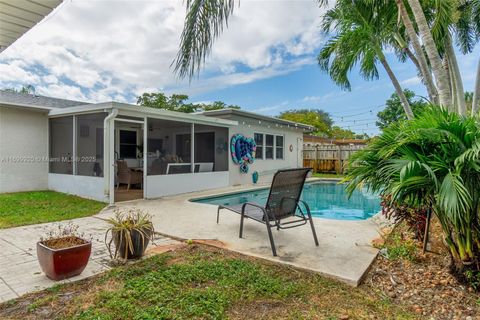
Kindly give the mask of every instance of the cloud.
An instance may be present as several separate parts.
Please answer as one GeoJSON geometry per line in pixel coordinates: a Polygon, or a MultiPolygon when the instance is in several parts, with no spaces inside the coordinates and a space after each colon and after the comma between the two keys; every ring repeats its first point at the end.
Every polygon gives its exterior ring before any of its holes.
{"type": "Polygon", "coordinates": [[[164,90],[168,93],[172,93],[176,91],[185,92],[189,94],[195,94],[224,88],[237,85],[245,84],[260,80],[287,74],[298,70],[304,66],[315,63],[313,59],[307,58],[290,61],[286,61],[282,63],[275,63],[267,67],[241,72],[237,72],[233,74],[221,74],[206,78],[204,78],[200,81],[191,83],[190,85],[170,87],[164,90]]]}
{"type": "Polygon", "coordinates": [[[285,110],[289,108],[289,102],[287,99],[286,101],[282,101],[281,103],[271,106],[262,107],[255,109],[255,112],[263,114],[267,114],[271,115],[274,110],[277,112],[280,111],[285,110]]]}
{"type": "Polygon", "coordinates": [[[402,85],[408,86],[409,85],[416,85],[421,84],[421,80],[418,76],[414,76],[414,77],[409,78],[402,81],[399,83],[402,85]]]}
{"type": "Polygon", "coordinates": [[[80,88],[76,86],[71,86],[63,84],[63,85],[52,84],[52,85],[36,87],[35,93],[42,95],[51,95],[57,97],[64,97],[69,99],[83,101],[87,100],[87,98],[82,92],[80,88]]]}
{"type": "Polygon", "coordinates": [[[212,53],[200,78],[191,82],[177,80],[170,65],[177,53],[186,10],[181,1],[164,0],[139,2],[132,1],[118,1],[114,3],[107,1],[67,1],[53,14],[31,30],[0,55],[0,87],[32,84],[43,94],[65,98],[82,98],[92,101],[116,100],[134,102],[136,95],[146,91],[164,90],[194,94],[256,81],[293,72],[314,61],[314,55],[323,40],[318,27],[320,21],[321,11],[315,1],[242,1],[229,22],[229,26],[214,44],[212,53]]]}
{"type": "MultiPolygon", "coordinates": [[[[302,103],[309,105],[313,104],[317,105],[322,104],[326,104],[333,101],[338,99],[341,96],[343,96],[347,93],[344,91],[339,92],[337,91],[333,91],[320,96],[306,96],[298,101],[302,103]]],[[[355,88],[354,91],[358,90],[359,89],[355,88]]]]}
{"type": "Polygon", "coordinates": [[[19,60],[15,60],[10,63],[0,63],[0,83],[6,83],[21,82],[27,84],[35,84],[39,83],[40,78],[31,71],[26,70],[26,65],[23,61],[19,60]]]}

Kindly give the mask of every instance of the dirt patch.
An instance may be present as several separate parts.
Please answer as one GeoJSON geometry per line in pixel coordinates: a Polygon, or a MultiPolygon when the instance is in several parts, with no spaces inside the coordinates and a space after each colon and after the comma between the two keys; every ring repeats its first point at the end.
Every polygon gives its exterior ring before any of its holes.
{"type": "Polygon", "coordinates": [[[147,250],[145,254],[147,256],[155,255],[158,254],[162,254],[168,252],[174,251],[184,247],[188,245],[180,241],[180,243],[161,245],[155,246],[148,249],[147,250]]]}
{"type": "MultiPolygon", "coordinates": [[[[417,314],[427,318],[442,319],[480,319],[480,295],[469,288],[461,284],[449,273],[450,259],[448,252],[442,243],[441,228],[435,221],[432,226],[430,246],[430,251],[422,255],[421,244],[417,242],[413,257],[409,259],[388,259],[380,254],[366,278],[364,285],[373,289],[396,303],[406,305],[417,314]]],[[[404,226],[400,226],[391,234],[399,236],[404,240],[408,240],[414,237],[404,226]]],[[[389,244],[387,239],[387,249],[389,244]]]]}
{"type": "Polygon", "coordinates": [[[234,306],[229,310],[227,314],[227,318],[234,319],[242,320],[259,319],[283,319],[288,317],[288,313],[287,311],[289,307],[288,303],[277,301],[263,301],[255,301],[248,303],[244,303],[238,304],[234,306]]]}
{"type": "Polygon", "coordinates": [[[194,239],[193,242],[194,243],[207,245],[223,249],[228,249],[227,245],[223,242],[218,240],[210,239],[194,239]]]}
{"type": "Polygon", "coordinates": [[[80,309],[85,309],[95,304],[96,293],[100,291],[106,292],[117,290],[121,284],[113,280],[103,281],[101,276],[96,276],[66,286],[58,287],[53,287],[49,289],[25,295],[19,298],[0,305],[0,319],[44,320],[51,319],[57,319],[62,314],[61,318],[65,318],[69,314],[69,310],[73,304],[78,305],[80,309]]]}

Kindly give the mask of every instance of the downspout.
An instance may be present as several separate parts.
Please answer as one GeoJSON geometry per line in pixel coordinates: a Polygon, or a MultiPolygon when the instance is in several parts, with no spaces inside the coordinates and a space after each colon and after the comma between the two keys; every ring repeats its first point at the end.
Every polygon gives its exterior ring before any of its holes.
{"type": "Polygon", "coordinates": [[[103,149],[104,157],[104,195],[109,198],[110,205],[114,204],[113,203],[113,199],[110,195],[110,172],[111,168],[110,153],[110,148],[114,148],[110,144],[110,125],[112,121],[118,114],[118,109],[112,109],[110,114],[104,119],[104,151],[103,149]]]}

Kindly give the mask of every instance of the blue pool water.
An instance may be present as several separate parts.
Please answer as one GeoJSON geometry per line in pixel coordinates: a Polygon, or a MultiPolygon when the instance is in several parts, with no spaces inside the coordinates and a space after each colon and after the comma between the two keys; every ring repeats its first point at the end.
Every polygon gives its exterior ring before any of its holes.
{"type": "MultiPolygon", "coordinates": [[[[306,201],[310,207],[311,212],[313,216],[323,218],[343,220],[363,220],[369,218],[381,210],[379,197],[368,193],[365,191],[355,191],[349,199],[347,192],[342,184],[318,182],[316,183],[309,183],[305,184],[302,194],[302,200],[306,201]]],[[[206,203],[216,205],[230,205],[241,204],[247,202],[254,202],[264,205],[267,200],[269,189],[262,189],[260,190],[250,191],[226,195],[193,200],[194,202],[206,203]]]]}

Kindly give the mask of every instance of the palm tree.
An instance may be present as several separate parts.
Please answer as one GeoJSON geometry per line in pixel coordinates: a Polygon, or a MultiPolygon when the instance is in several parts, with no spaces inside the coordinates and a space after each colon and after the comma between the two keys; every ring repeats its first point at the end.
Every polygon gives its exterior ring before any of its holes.
{"type": "Polygon", "coordinates": [[[348,184],[347,188],[351,192],[363,184],[393,202],[406,204],[413,207],[431,207],[441,223],[445,240],[458,266],[475,262],[478,257],[480,240],[478,215],[480,207],[480,190],[477,185],[480,180],[480,122],[478,117],[465,117],[436,107],[431,107],[413,120],[401,122],[385,129],[382,134],[365,149],[353,155],[349,162],[350,166],[346,180],[348,184]]]}
{"type": "MultiPolygon", "coordinates": [[[[477,68],[475,87],[474,86],[472,105],[472,114],[476,114],[480,109],[480,60],[479,60],[477,68]]],[[[476,31],[477,37],[480,36],[480,0],[473,0],[472,3],[472,20],[474,23],[474,27],[476,31]]]]}
{"type": "Polygon", "coordinates": [[[405,5],[403,0],[396,0],[397,7],[401,18],[405,27],[409,38],[411,42],[414,49],[415,54],[415,58],[418,62],[417,66],[427,89],[428,94],[430,99],[433,103],[439,103],[438,98],[438,92],[433,79],[430,67],[429,67],[421,44],[417,36],[415,29],[406,9],[405,5]]]}
{"type": "Polygon", "coordinates": [[[467,107],[467,110],[469,107],[471,111],[472,106],[473,96],[473,92],[468,92],[468,91],[464,93],[464,97],[465,103],[467,107]]]}
{"type": "Polygon", "coordinates": [[[476,77],[475,86],[473,94],[472,105],[472,114],[476,114],[480,109],[480,60],[479,60],[477,68],[477,72],[476,77]]]}
{"type": "Polygon", "coordinates": [[[435,77],[439,94],[439,100],[440,104],[447,107],[451,106],[452,98],[451,100],[450,88],[448,80],[448,76],[445,69],[443,68],[441,59],[437,47],[435,43],[424,13],[419,1],[420,0],[407,0],[412,10],[422,40],[435,77]]]}
{"type": "MultiPolygon", "coordinates": [[[[405,37],[399,30],[399,25],[394,29],[391,20],[387,24],[391,31],[391,39],[382,39],[380,50],[387,43],[398,51],[403,52],[399,57],[403,61],[406,54],[418,69],[421,77],[427,88],[431,101],[439,103],[449,108],[453,108],[462,114],[466,113],[463,101],[463,85],[456,58],[453,48],[451,32],[455,32],[457,42],[463,52],[471,52],[475,44],[480,38],[480,0],[450,0],[446,1],[430,0],[424,0],[421,5],[419,0],[396,0],[397,9],[409,37],[405,37]],[[410,42],[413,46],[414,54],[409,49],[410,42]],[[414,15],[409,14],[409,8],[414,15]]],[[[207,56],[211,52],[212,44],[226,26],[235,6],[235,0],[186,0],[187,13],[181,39],[180,49],[175,59],[172,63],[177,74],[182,78],[187,77],[191,79],[198,73],[207,56]]],[[[377,4],[390,9],[380,13],[385,14],[386,19],[391,19],[391,13],[395,11],[395,6],[392,1],[357,0],[351,1],[350,5],[373,6],[377,4]]],[[[477,112],[480,107],[480,60],[471,111],[477,112]]],[[[389,75],[397,91],[399,86],[386,60],[379,59],[384,55],[375,53],[374,61],[380,61],[389,75]]],[[[317,0],[319,6],[323,6],[329,1],[325,0],[317,0]]],[[[379,16],[375,19],[385,24],[384,18],[379,16]]],[[[367,80],[377,76],[367,73],[367,80]]]]}
{"type": "Polygon", "coordinates": [[[438,49],[439,53],[443,58],[450,81],[451,94],[452,98],[452,109],[463,115],[467,114],[467,109],[465,104],[463,83],[452,40],[454,34],[460,51],[464,54],[472,52],[478,39],[475,30],[472,13],[472,1],[466,1],[450,0],[448,1],[434,1],[429,6],[428,1],[425,7],[426,14],[431,16],[426,18],[431,24],[432,35],[438,49]]]}
{"type": "Polygon", "coordinates": [[[199,73],[201,67],[211,50],[213,42],[221,33],[224,27],[228,25],[228,17],[232,14],[234,6],[234,0],[186,0],[187,13],[181,39],[180,49],[173,63],[175,72],[182,78],[189,76],[190,80],[194,75],[199,73]]]}
{"type": "Polygon", "coordinates": [[[325,44],[318,56],[318,61],[321,69],[327,72],[335,83],[345,89],[350,89],[350,83],[348,77],[349,71],[358,63],[360,67],[360,73],[367,80],[378,78],[377,61],[381,63],[393,84],[402,104],[408,119],[413,119],[413,113],[406,97],[383,52],[383,48],[386,43],[395,41],[391,27],[396,21],[396,14],[386,2],[380,2],[376,4],[359,1],[339,0],[332,9],[328,10],[324,17],[322,28],[325,33],[335,30],[336,35],[325,44]]]}

